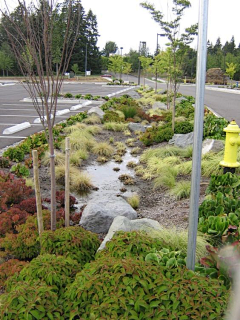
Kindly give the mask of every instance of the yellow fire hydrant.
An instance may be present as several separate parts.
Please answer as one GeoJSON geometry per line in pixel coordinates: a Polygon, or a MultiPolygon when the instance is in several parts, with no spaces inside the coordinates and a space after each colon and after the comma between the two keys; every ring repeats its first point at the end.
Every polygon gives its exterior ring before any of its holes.
{"type": "Polygon", "coordinates": [[[240,147],[240,139],[239,132],[240,134],[240,129],[236,122],[233,119],[227,127],[223,129],[226,133],[225,149],[224,154],[224,160],[220,162],[221,166],[225,167],[225,172],[229,171],[234,172],[236,168],[240,166],[240,164],[237,160],[237,150],[239,145],[240,147]],[[229,168],[229,170],[226,169],[229,168]]]}

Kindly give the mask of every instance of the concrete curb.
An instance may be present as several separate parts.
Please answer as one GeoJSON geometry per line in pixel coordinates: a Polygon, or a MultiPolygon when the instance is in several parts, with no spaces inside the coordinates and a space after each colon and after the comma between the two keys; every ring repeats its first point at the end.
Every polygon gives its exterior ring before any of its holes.
{"type": "Polygon", "coordinates": [[[62,109],[64,110],[60,110],[56,112],[56,116],[58,116],[66,114],[70,112],[70,109],[62,109]]]}
{"type": "MultiPolygon", "coordinates": [[[[41,121],[40,117],[39,117],[35,119],[33,123],[41,123],[41,121]]],[[[53,116],[51,113],[50,119],[54,118],[53,117],[53,116]]],[[[48,119],[46,118],[48,117],[44,116],[44,120],[48,119]]]]}
{"type": "Polygon", "coordinates": [[[25,123],[21,123],[11,127],[7,128],[3,131],[3,134],[6,135],[12,134],[17,132],[28,128],[32,126],[31,125],[29,122],[23,122],[25,123]]]}

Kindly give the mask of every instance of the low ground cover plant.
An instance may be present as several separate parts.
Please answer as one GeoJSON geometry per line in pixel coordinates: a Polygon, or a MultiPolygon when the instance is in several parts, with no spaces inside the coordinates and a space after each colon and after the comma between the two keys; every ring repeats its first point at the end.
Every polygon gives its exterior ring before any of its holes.
{"type": "Polygon", "coordinates": [[[228,300],[228,291],[216,280],[211,280],[198,275],[184,268],[177,268],[169,269],[130,257],[123,259],[111,258],[107,258],[98,259],[85,267],[81,272],[77,274],[75,281],[67,289],[64,308],[67,315],[69,314],[70,318],[95,319],[99,318],[134,319],[187,319],[191,318],[206,319],[219,319],[223,317],[228,300]]]}

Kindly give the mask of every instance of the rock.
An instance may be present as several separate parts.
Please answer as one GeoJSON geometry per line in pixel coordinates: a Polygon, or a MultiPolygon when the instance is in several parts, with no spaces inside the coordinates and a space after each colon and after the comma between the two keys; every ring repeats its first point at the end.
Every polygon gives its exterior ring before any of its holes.
{"type": "Polygon", "coordinates": [[[155,101],[157,102],[153,102],[155,103],[153,104],[152,109],[157,109],[166,110],[167,109],[167,105],[164,103],[159,101],[155,101]]]}
{"type": "Polygon", "coordinates": [[[129,130],[132,132],[138,131],[145,132],[146,130],[145,126],[144,126],[139,123],[134,123],[130,122],[128,125],[129,130]]]}
{"type": "Polygon", "coordinates": [[[87,113],[88,115],[95,114],[101,118],[99,119],[102,119],[104,115],[104,112],[101,108],[97,107],[92,107],[87,113]]]}
{"type": "Polygon", "coordinates": [[[180,97],[175,99],[175,103],[181,103],[179,102],[184,101],[188,100],[184,97],[180,97]]]}
{"type": "Polygon", "coordinates": [[[127,232],[140,230],[148,232],[151,232],[152,229],[158,230],[162,229],[161,225],[157,221],[150,219],[145,218],[141,219],[131,220],[123,216],[116,216],[118,217],[114,218],[113,222],[105,238],[101,244],[98,250],[102,250],[105,246],[107,241],[111,240],[114,235],[117,231],[123,231],[127,232]]]}
{"type": "Polygon", "coordinates": [[[215,153],[219,152],[224,149],[224,145],[223,141],[219,140],[211,139],[205,139],[203,142],[202,149],[202,153],[203,155],[211,151],[211,152],[215,152],[215,153]]]}
{"type": "Polygon", "coordinates": [[[86,229],[95,233],[107,233],[115,217],[119,216],[123,216],[128,218],[131,220],[137,218],[137,213],[123,198],[114,196],[104,196],[104,197],[97,199],[90,200],[85,208],[84,208],[80,222],[80,225],[86,229]]]}
{"type": "Polygon", "coordinates": [[[175,146],[183,148],[187,147],[191,145],[193,145],[193,132],[189,132],[191,133],[183,134],[174,134],[174,136],[170,139],[168,143],[170,144],[174,144],[175,146]]]}

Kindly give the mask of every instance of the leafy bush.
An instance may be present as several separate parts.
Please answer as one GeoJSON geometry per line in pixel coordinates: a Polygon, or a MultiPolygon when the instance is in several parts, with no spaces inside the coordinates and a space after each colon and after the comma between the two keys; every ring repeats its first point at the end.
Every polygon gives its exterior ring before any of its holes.
{"type": "Polygon", "coordinates": [[[54,292],[54,288],[38,281],[36,281],[31,283],[27,282],[21,282],[16,285],[11,291],[0,296],[0,318],[6,320],[26,320],[51,319],[49,320],[57,319],[62,320],[65,318],[61,317],[61,306],[58,302],[58,298],[56,293],[54,292]]]}
{"type": "Polygon", "coordinates": [[[91,100],[93,97],[93,95],[91,94],[86,94],[86,96],[85,94],[83,98],[87,100],[91,100]]]}
{"type": "Polygon", "coordinates": [[[72,116],[66,120],[67,126],[70,126],[76,123],[77,122],[82,122],[83,119],[87,118],[87,114],[86,112],[83,112],[79,113],[75,115],[72,116]]]}
{"type": "Polygon", "coordinates": [[[30,172],[28,168],[24,165],[22,165],[18,163],[19,164],[14,165],[10,168],[10,172],[12,172],[18,177],[28,177],[30,174],[30,172]]]}
{"type": "Polygon", "coordinates": [[[106,257],[105,259],[98,259],[85,267],[81,272],[77,274],[76,279],[68,288],[65,300],[64,309],[68,318],[69,314],[71,319],[76,319],[79,317],[84,320],[89,319],[139,319],[201,319],[205,320],[210,319],[222,319],[227,305],[229,295],[227,290],[220,282],[199,276],[191,271],[184,268],[178,268],[170,269],[153,265],[149,263],[131,258],[122,259],[110,258],[106,257]]]}
{"type": "Polygon", "coordinates": [[[25,223],[28,215],[29,214],[25,211],[21,210],[17,208],[14,208],[12,207],[5,212],[0,214],[0,237],[4,236],[7,233],[14,233],[16,230],[16,226],[25,223]]]}
{"type": "Polygon", "coordinates": [[[106,111],[103,117],[103,122],[122,122],[123,120],[119,115],[117,112],[113,111],[106,111]]]}
{"type": "Polygon", "coordinates": [[[162,248],[163,241],[159,240],[156,238],[152,238],[144,232],[138,232],[136,231],[132,232],[128,232],[118,231],[111,240],[106,243],[106,247],[102,250],[97,253],[96,257],[109,256],[123,259],[129,257],[134,257],[144,261],[146,255],[153,250],[162,248]]]}
{"type": "Polygon", "coordinates": [[[150,261],[157,265],[164,266],[170,268],[174,268],[179,267],[186,266],[186,260],[185,262],[186,255],[181,252],[181,250],[177,251],[171,251],[171,250],[167,248],[163,248],[159,251],[147,254],[145,258],[145,261],[150,261]]]}
{"type": "Polygon", "coordinates": [[[238,230],[240,219],[240,199],[239,201],[240,180],[238,176],[230,173],[225,173],[227,174],[216,176],[212,175],[207,191],[209,194],[199,207],[199,223],[198,227],[200,231],[208,234],[214,236],[215,240],[220,241],[224,241],[232,242],[239,239],[239,234],[238,230]]]}
{"type": "Polygon", "coordinates": [[[25,180],[20,178],[20,179],[15,178],[13,174],[9,173],[10,174],[5,174],[4,172],[0,171],[0,212],[2,211],[6,211],[8,207],[12,206],[13,204],[17,204],[26,199],[33,194],[34,190],[30,187],[26,186],[25,180]]]}
{"type": "Polygon", "coordinates": [[[16,259],[11,259],[5,262],[0,265],[0,288],[5,286],[5,283],[8,278],[19,273],[28,263],[29,262],[20,261],[16,259]]]}
{"type": "Polygon", "coordinates": [[[72,98],[73,96],[73,94],[68,92],[68,94],[67,92],[64,96],[64,98],[72,98]]]}
{"type": "Polygon", "coordinates": [[[8,148],[3,154],[3,157],[7,157],[8,158],[12,161],[18,162],[22,162],[24,159],[24,151],[19,147],[12,147],[8,148]]]}
{"type": "Polygon", "coordinates": [[[174,133],[173,134],[172,128],[167,125],[162,126],[147,129],[147,131],[140,136],[140,141],[141,141],[147,146],[148,146],[154,143],[160,143],[165,141],[169,141],[172,137],[174,133]]]}
{"type": "Polygon", "coordinates": [[[76,97],[75,98],[77,99],[81,99],[82,95],[83,94],[78,94],[74,96],[76,97]]]}
{"type": "Polygon", "coordinates": [[[40,252],[40,245],[39,241],[38,236],[37,222],[35,217],[29,216],[25,224],[20,225],[16,227],[18,234],[9,234],[11,233],[6,234],[5,238],[0,239],[0,248],[4,249],[8,254],[12,255],[16,258],[22,260],[31,259],[37,256],[40,252]]]}
{"type": "Polygon", "coordinates": [[[195,110],[192,104],[194,101],[195,100],[190,101],[186,100],[182,100],[179,104],[176,105],[176,117],[181,116],[185,117],[190,120],[192,120],[194,118],[194,114],[195,110]]]}
{"type": "MultiPolygon", "coordinates": [[[[5,238],[0,239],[0,249],[5,251],[7,254],[11,255],[20,260],[30,260],[34,258],[39,255],[40,251],[40,244],[39,240],[37,220],[36,216],[28,216],[26,221],[24,224],[16,226],[16,234],[6,234],[5,238]]],[[[43,210],[43,218],[44,230],[50,229],[50,212],[47,210],[43,210]]],[[[61,215],[57,211],[57,228],[64,226],[64,220],[61,215]]]]}
{"type": "Polygon", "coordinates": [[[69,257],[58,256],[50,254],[46,254],[44,255],[40,255],[34,259],[20,271],[20,273],[14,276],[7,281],[7,290],[9,291],[13,290],[17,283],[22,281],[30,283],[35,281],[40,280],[50,286],[54,286],[54,291],[61,295],[63,292],[66,286],[74,281],[76,275],[80,270],[79,265],[76,260],[74,260],[69,257]]]}
{"type": "Polygon", "coordinates": [[[193,124],[189,123],[191,122],[185,121],[181,121],[183,122],[176,122],[175,125],[175,134],[185,134],[189,133],[193,131],[193,124]]]}
{"type": "Polygon", "coordinates": [[[228,121],[223,118],[218,118],[215,116],[211,114],[207,114],[204,118],[204,122],[203,137],[204,139],[208,138],[217,139],[225,139],[225,132],[222,130],[228,125],[228,121]]]}
{"type": "Polygon", "coordinates": [[[0,157],[0,168],[9,168],[10,167],[10,163],[9,159],[4,157],[0,157]]]}
{"type": "Polygon", "coordinates": [[[33,214],[37,212],[36,202],[36,198],[35,197],[33,198],[29,198],[22,201],[20,203],[16,205],[14,205],[15,208],[19,208],[21,210],[25,211],[30,214],[33,214]]]}
{"type": "Polygon", "coordinates": [[[83,266],[86,263],[94,259],[95,253],[98,248],[100,243],[97,235],[80,227],[69,227],[57,229],[55,232],[51,231],[43,231],[41,239],[41,254],[47,253],[66,256],[78,261],[79,264],[83,266]]]}

